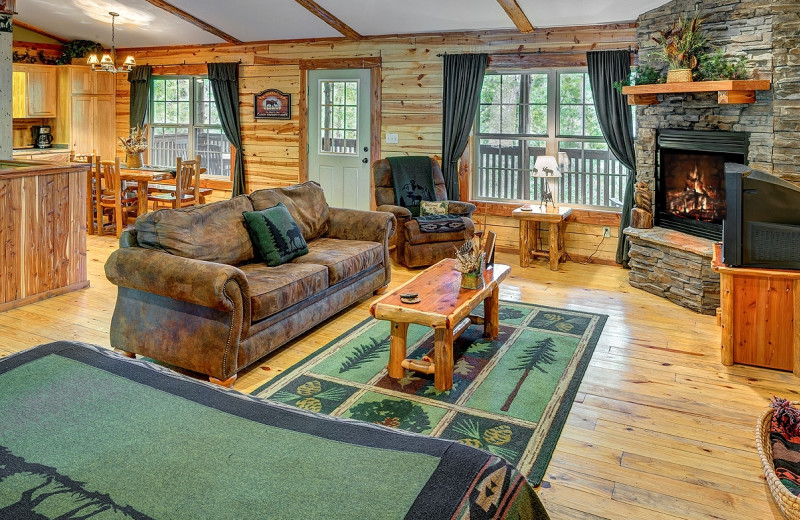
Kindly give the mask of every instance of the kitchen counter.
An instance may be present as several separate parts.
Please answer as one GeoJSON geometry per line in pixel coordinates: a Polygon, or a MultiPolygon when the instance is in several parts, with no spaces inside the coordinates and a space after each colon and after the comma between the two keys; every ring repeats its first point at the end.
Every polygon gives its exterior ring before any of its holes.
{"type": "Polygon", "coordinates": [[[69,162],[70,150],[65,147],[38,148],[34,147],[19,147],[13,149],[13,155],[14,159],[19,159],[23,160],[30,159],[39,159],[60,162],[69,162]]]}
{"type": "Polygon", "coordinates": [[[86,197],[88,164],[77,163],[65,164],[41,161],[0,160],[0,241],[4,246],[0,254],[0,312],[71,291],[88,287],[86,249],[86,197]]]}

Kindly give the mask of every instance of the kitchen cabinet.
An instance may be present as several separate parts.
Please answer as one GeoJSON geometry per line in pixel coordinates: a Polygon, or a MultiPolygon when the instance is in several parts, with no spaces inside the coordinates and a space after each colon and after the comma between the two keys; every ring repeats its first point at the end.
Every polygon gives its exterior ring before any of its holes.
{"type": "Polygon", "coordinates": [[[57,116],[57,67],[45,65],[25,64],[14,64],[12,79],[13,105],[12,114],[14,118],[51,118],[57,116]]]}
{"type": "Polygon", "coordinates": [[[90,67],[73,66],[69,66],[70,91],[72,95],[110,95],[115,93],[115,75],[111,73],[92,71],[90,67]]]}
{"type": "Polygon", "coordinates": [[[116,154],[115,122],[115,101],[116,75],[105,72],[93,72],[89,67],[77,66],[59,67],[58,76],[59,98],[58,105],[58,117],[55,142],[63,145],[79,154],[97,153],[104,159],[112,160],[116,154]]]}

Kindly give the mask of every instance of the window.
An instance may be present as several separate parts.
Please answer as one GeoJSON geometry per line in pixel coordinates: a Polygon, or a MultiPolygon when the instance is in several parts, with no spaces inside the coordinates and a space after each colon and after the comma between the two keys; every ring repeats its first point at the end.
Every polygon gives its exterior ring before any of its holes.
{"type": "Polygon", "coordinates": [[[206,176],[223,180],[231,180],[231,147],[221,128],[219,118],[209,80],[203,77],[177,76],[153,77],[151,87],[149,162],[154,165],[167,166],[174,166],[177,158],[188,159],[200,154],[206,176]]]}
{"type": "Polygon", "coordinates": [[[358,131],[358,81],[330,80],[320,80],[320,153],[350,155],[357,155],[358,131]]]}
{"type": "Polygon", "coordinates": [[[606,207],[621,207],[628,172],[610,152],[602,136],[596,116],[588,75],[585,71],[563,70],[549,70],[509,74],[490,73],[485,76],[477,119],[477,157],[472,196],[481,199],[516,200],[540,200],[543,180],[531,177],[531,170],[539,154],[557,156],[559,151],[567,153],[568,163],[562,172],[559,190],[561,201],[567,204],[606,207]]]}

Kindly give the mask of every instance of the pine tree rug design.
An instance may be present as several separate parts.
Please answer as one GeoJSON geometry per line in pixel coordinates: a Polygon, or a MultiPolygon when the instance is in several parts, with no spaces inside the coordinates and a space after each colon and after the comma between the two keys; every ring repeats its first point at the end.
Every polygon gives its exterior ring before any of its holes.
{"type": "MultiPolygon", "coordinates": [[[[255,391],[255,395],[315,412],[361,420],[423,434],[455,440],[486,450],[515,464],[534,486],[540,483],[593,352],[607,319],[605,315],[564,310],[529,304],[502,301],[500,307],[500,333],[496,341],[483,339],[483,326],[472,325],[454,344],[454,384],[452,389],[443,392],[435,389],[432,377],[408,370],[402,379],[389,378],[386,369],[389,350],[390,322],[369,318],[255,391]]],[[[433,357],[433,331],[429,327],[410,325],[408,332],[408,358],[433,357]]]]}

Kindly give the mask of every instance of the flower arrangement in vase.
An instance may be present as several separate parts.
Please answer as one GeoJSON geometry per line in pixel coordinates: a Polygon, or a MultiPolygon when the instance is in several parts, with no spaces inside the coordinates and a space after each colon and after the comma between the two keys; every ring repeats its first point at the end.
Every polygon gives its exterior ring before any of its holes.
{"type": "Polygon", "coordinates": [[[675,22],[671,28],[664,31],[659,31],[658,35],[651,39],[662,48],[653,54],[667,63],[669,68],[667,76],[667,83],[682,82],[692,82],[692,70],[697,67],[708,43],[708,37],[702,26],[704,20],[696,9],[694,14],[691,18],[687,16],[682,16],[675,22]]]}
{"type": "Polygon", "coordinates": [[[126,154],[126,166],[129,168],[137,168],[142,167],[143,163],[142,158],[142,153],[147,150],[147,124],[142,127],[131,128],[130,135],[126,138],[119,137],[126,154]]]}
{"type": "Polygon", "coordinates": [[[468,289],[477,289],[483,286],[483,274],[484,268],[485,252],[481,251],[474,240],[469,240],[456,250],[456,258],[455,267],[461,274],[461,287],[468,289]]]}

